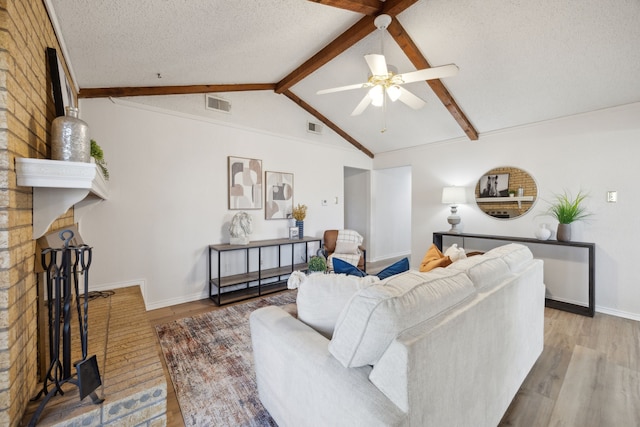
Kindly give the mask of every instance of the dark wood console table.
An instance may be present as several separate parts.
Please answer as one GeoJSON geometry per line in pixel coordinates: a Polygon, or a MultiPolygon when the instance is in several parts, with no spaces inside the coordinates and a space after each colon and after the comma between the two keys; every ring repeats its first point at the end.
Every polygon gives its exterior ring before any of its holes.
{"type": "Polygon", "coordinates": [[[209,298],[218,305],[222,305],[286,289],[287,278],[294,271],[307,271],[309,258],[315,254],[315,250],[310,251],[310,245],[317,249],[321,244],[321,238],[305,237],[300,239],[277,239],[253,241],[245,245],[217,244],[209,245],[209,261],[208,265],[209,281],[209,298]],[[234,274],[223,274],[223,256],[234,256],[234,254],[243,258],[243,270],[234,274]],[[270,248],[276,252],[274,265],[263,266],[263,256],[270,248]],[[303,254],[299,259],[294,258],[297,246],[303,254]],[[283,255],[283,248],[291,252],[290,257],[283,255]]]}
{"type": "MultiPolygon", "coordinates": [[[[552,247],[569,251],[575,251],[586,250],[588,263],[588,304],[584,305],[555,299],[547,297],[545,303],[547,307],[558,309],[587,316],[593,317],[595,313],[595,244],[580,242],[560,242],[556,240],[540,240],[533,238],[515,237],[505,236],[441,232],[434,232],[433,237],[433,242],[440,250],[451,245],[455,243],[467,250],[486,250],[512,242],[520,243],[529,247],[536,258],[544,258],[538,255],[542,253],[544,247],[552,247]],[[465,242],[471,246],[479,244],[483,248],[467,248],[465,242]]],[[[562,276],[559,280],[569,280],[573,277],[568,273],[562,276]]],[[[545,271],[545,282],[547,282],[547,275],[545,271]]]]}

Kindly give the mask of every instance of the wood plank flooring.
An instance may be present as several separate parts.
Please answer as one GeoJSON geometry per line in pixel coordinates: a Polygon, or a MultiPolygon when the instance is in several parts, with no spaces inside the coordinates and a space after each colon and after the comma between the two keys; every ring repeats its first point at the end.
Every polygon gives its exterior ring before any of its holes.
{"type": "MultiPolygon", "coordinates": [[[[640,322],[598,313],[592,318],[547,308],[545,312],[545,344],[543,352],[507,411],[499,426],[511,426],[534,427],[538,426],[623,427],[640,426],[640,322]]],[[[152,325],[161,324],[200,313],[218,309],[210,300],[202,300],[147,312],[152,325]]],[[[167,380],[167,426],[184,426],[178,403],[165,365],[167,380]]]]}

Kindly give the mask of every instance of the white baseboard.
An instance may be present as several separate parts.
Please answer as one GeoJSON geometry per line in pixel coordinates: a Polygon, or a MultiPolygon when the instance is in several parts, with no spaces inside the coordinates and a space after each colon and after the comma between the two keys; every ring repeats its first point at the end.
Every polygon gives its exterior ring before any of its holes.
{"type": "Polygon", "coordinates": [[[192,294],[164,300],[152,303],[145,303],[146,309],[147,311],[166,307],[184,303],[191,302],[208,298],[207,292],[201,292],[203,293],[192,294]]]}
{"type": "Polygon", "coordinates": [[[618,317],[625,318],[636,321],[640,321],[640,314],[636,313],[632,313],[614,309],[598,306],[596,304],[596,312],[614,316],[618,317]]]}

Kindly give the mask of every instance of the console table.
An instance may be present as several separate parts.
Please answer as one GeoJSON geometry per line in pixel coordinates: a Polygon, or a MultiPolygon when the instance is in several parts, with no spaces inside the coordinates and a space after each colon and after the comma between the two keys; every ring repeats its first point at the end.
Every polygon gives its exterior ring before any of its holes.
{"type": "Polygon", "coordinates": [[[434,232],[433,237],[433,243],[441,250],[456,243],[467,251],[474,250],[486,251],[498,246],[513,242],[521,243],[529,247],[535,257],[545,260],[545,284],[547,288],[547,295],[545,306],[587,316],[593,317],[595,312],[595,244],[580,242],[562,242],[555,240],[541,240],[530,238],[475,234],[440,232],[434,232]],[[555,295],[555,290],[563,290],[563,288],[571,288],[578,289],[585,294],[585,301],[576,301],[575,298],[571,298],[555,295]],[[553,265],[552,269],[547,270],[547,264],[553,265]],[[580,265],[587,267],[580,270],[580,265]]]}
{"type": "MultiPolygon", "coordinates": [[[[218,306],[286,289],[286,283],[289,276],[293,271],[307,271],[310,254],[310,245],[320,247],[321,238],[305,237],[301,239],[277,239],[254,241],[246,245],[216,244],[209,246],[209,296],[218,306]],[[222,258],[234,256],[244,256],[242,272],[233,274],[223,273],[222,268],[223,262],[229,262],[222,258]],[[265,268],[263,256],[269,249],[277,252],[277,262],[265,268]],[[296,248],[304,254],[299,258],[301,262],[296,262],[295,258],[296,248]],[[290,257],[283,255],[283,249],[291,252],[290,257]]],[[[311,254],[315,254],[314,250],[311,254]]]]}

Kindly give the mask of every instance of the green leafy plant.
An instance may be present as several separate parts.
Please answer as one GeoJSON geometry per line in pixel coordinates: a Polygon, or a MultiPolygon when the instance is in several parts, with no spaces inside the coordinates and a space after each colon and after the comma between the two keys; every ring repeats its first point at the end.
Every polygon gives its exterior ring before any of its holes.
{"type": "Polygon", "coordinates": [[[580,191],[574,199],[566,192],[555,197],[555,201],[551,205],[547,213],[557,219],[562,224],[569,224],[573,222],[585,219],[591,215],[582,204],[588,196],[580,191]]]}
{"type": "Polygon", "coordinates": [[[309,263],[308,268],[310,272],[325,272],[327,268],[327,264],[325,258],[321,256],[312,256],[310,259],[309,263]]]}
{"type": "Polygon", "coordinates": [[[95,160],[96,165],[99,167],[102,173],[106,180],[109,180],[109,174],[108,170],[106,166],[106,162],[104,159],[104,153],[102,149],[99,145],[95,140],[91,139],[90,142],[91,143],[90,154],[95,160]]]}

